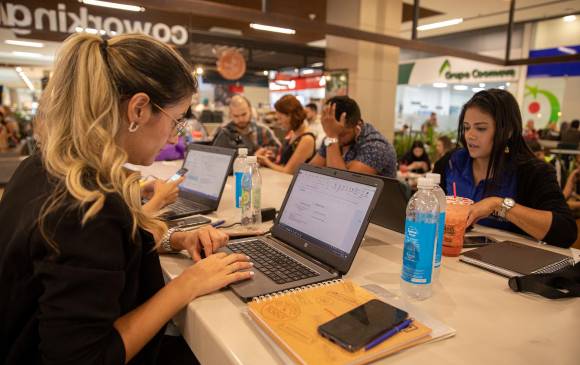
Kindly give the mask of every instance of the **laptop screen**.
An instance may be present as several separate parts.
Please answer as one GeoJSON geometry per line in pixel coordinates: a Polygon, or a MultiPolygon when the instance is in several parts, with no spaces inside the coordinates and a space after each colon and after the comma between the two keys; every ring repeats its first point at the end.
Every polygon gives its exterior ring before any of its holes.
{"type": "Polygon", "coordinates": [[[284,229],[307,240],[312,244],[331,250],[335,255],[345,258],[349,256],[374,197],[377,187],[305,170],[300,170],[287,199],[286,204],[279,220],[279,226],[284,229]]]}
{"type": "Polygon", "coordinates": [[[188,169],[184,182],[180,185],[180,189],[189,192],[199,194],[207,198],[214,200],[218,200],[225,179],[228,172],[230,162],[232,157],[229,155],[209,152],[191,149],[188,153],[183,166],[188,169]]]}

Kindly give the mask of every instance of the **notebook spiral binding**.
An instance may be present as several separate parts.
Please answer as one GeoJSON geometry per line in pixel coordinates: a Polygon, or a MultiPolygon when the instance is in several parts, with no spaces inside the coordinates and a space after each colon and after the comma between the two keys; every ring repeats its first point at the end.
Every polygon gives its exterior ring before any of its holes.
{"type": "Polygon", "coordinates": [[[532,273],[537,274],[543,274],[556,272],[565,268],[569,266],[573,266],[575,261],[571,258],[567,258],[560,261],[547,266],[541,269],[537,270],[532,273]]]}
{"type": "Polygon", "coordinates": [[[282,296],[290,295],[295,293],[326,286],[334,285],[335,284],[341,283],[344,281],[341,279],[335,279],[333,280],[326,281],[319,283],[306,285],[297,288],[289,289],[277,292],[256,297],[253,298],[252,301],[257,302],[272,300],[282,296]]]}

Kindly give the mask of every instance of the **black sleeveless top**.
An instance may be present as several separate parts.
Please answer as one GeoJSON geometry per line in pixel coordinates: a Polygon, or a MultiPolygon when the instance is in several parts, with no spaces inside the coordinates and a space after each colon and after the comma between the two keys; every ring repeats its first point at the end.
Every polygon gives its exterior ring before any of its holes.
{"type": "MultiPolygon", "coordinates": [[[[306,132],[298,137],[291,143],[289,143],[289,140],[285,140],[281,151],[279,164],[284,165],[288,163],[297,147],[301,139],[305,136],[311,136],[316,142],[316,138],[314,134],[310,132],[306,132]]],[[[316,152],[316,146],[314,146],[311,156],[305,161],[307,163],[315,156],[316,152]]]]}

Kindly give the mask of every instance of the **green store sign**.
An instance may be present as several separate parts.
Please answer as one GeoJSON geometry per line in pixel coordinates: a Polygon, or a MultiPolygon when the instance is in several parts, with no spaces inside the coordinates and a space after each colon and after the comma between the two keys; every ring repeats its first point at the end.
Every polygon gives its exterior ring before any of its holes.
{"type": "Polygon", "coordinates": [[[451,63],[446,58],[440,67],[439,72],[439,76],[444,76],[446,80],[456,80],[460,81],[471,78],[476,79],[494,78],[501,77],[516,77],[515,69],[482,70],[474,69],[470,71],[466,71],[454,72],[451,69],[451,63]]]}

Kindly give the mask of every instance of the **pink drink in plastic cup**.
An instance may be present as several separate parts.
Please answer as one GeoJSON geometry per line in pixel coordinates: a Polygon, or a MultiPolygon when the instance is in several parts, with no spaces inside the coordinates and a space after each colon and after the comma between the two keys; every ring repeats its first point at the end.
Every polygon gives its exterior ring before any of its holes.
{"type": "Polygon", "coordinates": [[[445,256],[457,256],[461,253],[469,210],[470,205],[472,205],[473,201],[469,199],[460,197],[447,196],[447,201],[444,232],[442,246],[442,254],[445,256]]]}

